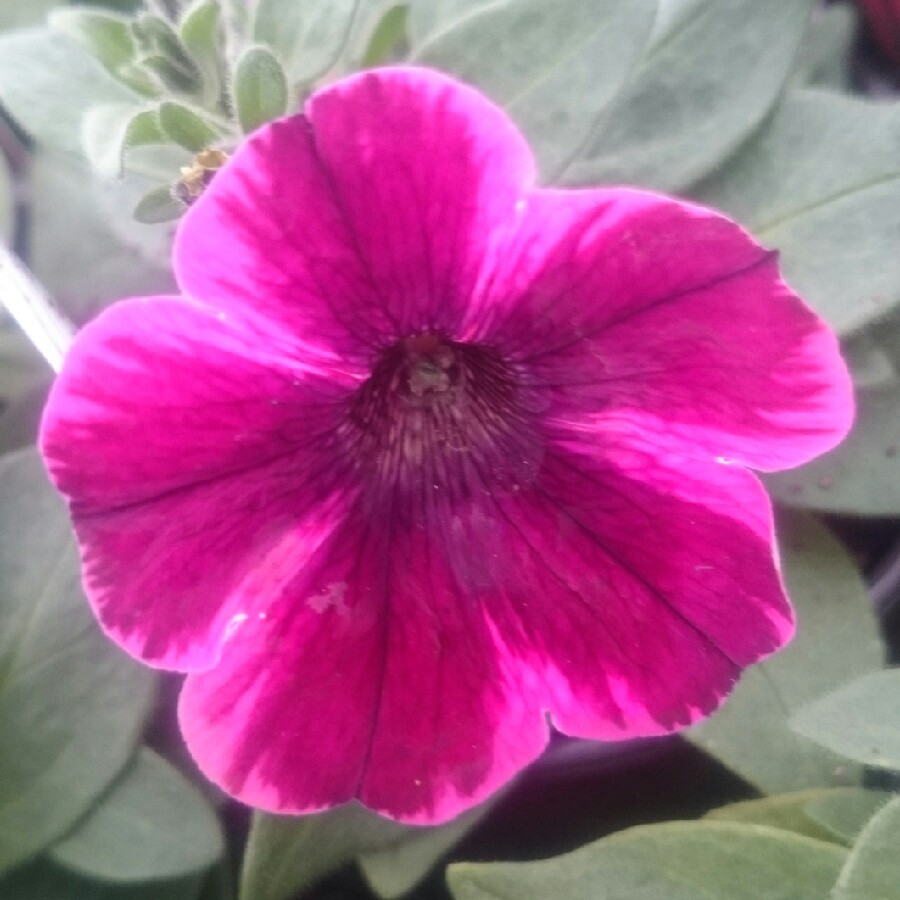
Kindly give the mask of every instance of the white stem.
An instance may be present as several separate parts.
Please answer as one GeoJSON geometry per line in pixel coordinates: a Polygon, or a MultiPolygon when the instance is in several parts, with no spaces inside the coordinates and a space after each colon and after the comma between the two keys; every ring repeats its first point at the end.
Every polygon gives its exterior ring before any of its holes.
{"type": "Polygon", "coordinates": [[[4,244],[0,241],[0,301],[55,372],[59,372],[64,357],[71,344],[75,331],[74,326],[54,308],[46,292],[24,265],[4,244]]]}

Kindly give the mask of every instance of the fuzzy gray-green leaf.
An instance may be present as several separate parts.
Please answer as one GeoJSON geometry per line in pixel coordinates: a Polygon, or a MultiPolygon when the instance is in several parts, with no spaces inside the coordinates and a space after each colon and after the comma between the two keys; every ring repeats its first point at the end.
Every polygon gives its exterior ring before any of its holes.
{"type": "Polygon", "coordinates": [[[281,65],[269,49],[259,44],[246,49],[237,62],[233,79],[232,91],[238,120],[245,134],[268,122],[285,114],[288,102],[288,87],[286,77],[281,65]]]}

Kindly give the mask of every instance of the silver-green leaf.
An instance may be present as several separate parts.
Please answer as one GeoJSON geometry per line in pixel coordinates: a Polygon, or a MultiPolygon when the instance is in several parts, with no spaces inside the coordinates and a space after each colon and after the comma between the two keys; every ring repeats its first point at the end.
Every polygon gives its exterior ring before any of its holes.
{"type": "Polygon", "coordinates": [[[69,38],[52,30],[44,28],[11,32],[0,35],[0,101],[25,130],[39,142],[69,153],[74,153],[79,148],[83,115],[93,106],[106,103],[139,105],[144,98],[125,87],[84,50],[69,38]]]}
{"type": "Polygon", "coordinates": [[[285,73],[280,63],[269,49],[260,44],[246,48],[237,62],[233,78],[232,91],[238,121],[244,133],[249,133],[267,122],[284,115],[288,106],[288,87],[285,73]]]}
{"type": "Polygon", "coordinates": [[[818,840],[835,842],[835,836],[831,831],[820,824],[806,812],[811,802],[830,796],[842,789],[815,788],[807,790],[783,793],[761,798],[732,803],[712,810],[703,819],[714,821],[725,821],[766,826],[786,830],[818,840]]]}
{"type": "MultiPolygon", "coordinates": [[[[35,156],[30,171],[31,203],[30,260],[32,269],[68,317],[80,323],[112,301],[128,296],[172,292],[175,288],[170,265],[170,228],[163,226],[152,228],[134,223],[131,213],[139,196],[150,188],[150,181],[134,183],[128,178],[119,182],[103,182],[76,158],[42,152],[35,156]]],[[[144,148],[136,147],[131,154],[136,155],[144,148]]],[[[178,175],[177,166],[172,173],[173,181],[178,175]]]]}
{"type": "Polygon", "coordinates": [[[361,0],[305,0],[301,3],[291,0],[258,0],[253,25],[253,36],[256,41],[269,47],[284,67],[289,84],[293,86],[309,84],[327,72],[339,57],[349,39],[355,16],[361,0]]]}
{"type": "Polygon", "coordinates": [[[891,795],[884,791],[855,787],[831,790],[811,799],[804,808],[805,814],[833,836],[847,845],[851,845],[871,818],[887,803],[891,795]]]}
{"type": "Polygon", "coordinates": [[[88,9],[68,9],[55,9],[48,18],[49,25],[82,46],[107,69],[114,73],[122,66],[132,61],[135,53],[135,47],[127,17],[88,9]]]}
{"type": "Polygon", "coordinates": [[[86,879],[64,869],[43,858],[39,858],[0,879],[0,896],[5,900],[224,900],[228,895],[221,892],[210,895],[201,893],[204,887],[203,876],[193,875],[173,881],[169,880],[130,885],[115,884],[105,881],[86,879]]]}
{"type": "Polygon", "coordinates": [[[896,900],[900,886],[900,801],[900,797],[896,797],[881,809],[868,823],[859,836],[831,894],[831,900],[896,900]]]}
{"type": "Polygon", "coordinates": [[[452,822],[432,827],[408,826],[384,818],[354,803],[316,815],[288,817],[257,813],[254,817],[248,841],[241,879],[240,900],[289,900],[341,866],[357,860],[372,888],[383,898],[398,897],[412,889],[444,855],[488,812],[499,794],[491,800],[471,810],[452,822]]]}
{"type": "Polygon", "coordinates": [[[603,113],[622,86],[649,40],[654,20],[656,0],[558,0],[552,4],[542,0],[511,0],[488,6],[460,19],[453,27],[439,32],[414,50],[414,61],[450,72],[478,86],[507,109],[525,133],[536,154],[544,180],[554,182],[570,160],[577,155],[603,113]]]}
{"type": "Polygon", "coordinates": [[[21,0],[0,0],[0,30],[19,29],[37,26],[44,24],[48,13],[53,8],[62,4],[66,0],[30,0],[26,3],[21,0]]]}
{"type": "Polygon", "coordinates": [[[0,772],[0,872],[36,853],[70,829],[121,771],[133,750],[153,697],[153,674],[124,655],[98,628],[80,586],[80,566],[65,505],[48,483],[41,461],[32,450],[11,453],[0,460],[0,772]]]}
{"type": "Polygon", "coordinates": [[[900,667],[869,673],[841,686],[798,710],[791,720],[791,727],[800,734],[838,754],[867,765],[900,770],[900,667]]]}
{"type": "Polygon", "coordinates": [[[455,864],[448,868],[448,883],[455,900],[544,900],[561,896],[569,900],[720,900],[821,900],[832,886],[848,853],[843,848],[786,831],[757,825],[706,821],[702,822],[674,822],[630,828],[558,858],[525,863],[455,864]]]}
{"type": "Polygon", "coordinates": [[[160,186],[149,191],[140,198],[133,211],[133,216],[136,221],[144,225],[153,225],[177,221],[185,211],[185,205],[175,197],[170,187],[160,186]]]}
{"type": "Polygon", "coordinates": [[[212,108],[222,95],[224,84],[223,60],[224,39],[221,21],[221,7],[217,0],[195,0],[183,13],[178,30],[180,40],[200,72],[203,81],[202,100],[204,105],[212,108]]]}
{"type": "Polygon", "coordinates": [[[692,195],[729,213],[751,229],[762,242],[780,250],[784,276],[832,327],[845,334],[858,330],[900,304],[900,200],[900,106],[825,91],[797,90],[787,95],[771,122],[714,176],[692,190],[692,195]]]}
{"type": "Polygon", "coordinates": [[[318,814],[305,816],[277,816],[259,812],[255,814],[246,847],[241,879],[240,900],[288,900],[314,884],[321,878],[350,861],[359,853],[386,845],[401,838],[407,832],[407,827],[380,817],[357,805],[349,805],[318,814]]]}
{"type": "Polygon", "coordinates": [[[207,869],[221,857],[225,847],[221,826],[209,803],[181,773],[155,752],[143,747],[129,766],[86,817],[61,841],[50,848],[49,855],[53,861],[84,876],[114,882],[138,882],[159,879],[172,879],[207,869]]]}
{"type": "Polygon", "coordinates": [[[408,894],[451,849],[488,814],[500,795],[494,795],[489,801],[440,826],[409,828],[400,839],[383,847],[366,851],[357,857],[357,862],[368,884],[377,895],[385,900],[394,900],[408,894]]]}
{"type": "Polygon", "coordinates": [[[797,633],[789,647],[745,672],[726,704],[703,723],[687,731],[687,737],[764,792],[771,793],[854,784],[861,778],[859,768],[793,733],[787,721],[793,711],[850,679],[882,667],[883,652],[878,625],[861,576],[845,549],[813,518],[797,514],[784,519],[779,530],[782,565],[789,593],[797,614],[797,633]]]}
{"type": "Polygon", "coordinates": [[[147,144],[166,142],[167,138],[160,125],[159,116],[155,108],[143,108],[128,104],[101,104],[91,108],[84,117],[81,133],[81,145],[85,156],[95,172],[103,178],[112,179],[122,175],[126,154],[130,148],[147,144]]]}
{"type": "Polygon", "coordinates": [[[490,6],[503,6],[508,0],[409,0],[409,35],[413,46],[420,46],[441,32],[452,30],[460,25],[464,19],[490,6]]]}
{"type": "Polygon", "coordinates": [[[900,324],[893,318],[844,341],[844,354],[849,364],[856,392],[856,415],[851,432],[836,448],[798,468],[765,476],[766,485],[776,498],[787,505],[857,515],[900,515],[900,324]]]}
{"type": "Polygon", "coordinates": [[[221,137],[221,133],[201,111],[173,101],[163,101],[158,108],[158,119],[162,130],[168,138],[178,145],[194,153],[209,147],[221,137]]]}
{"type": "Polygon", "coordinates": [[[760,124],[778,100],[790,72],[809,17],[811,0],[659,0],[659,23],[635,71],[596,124],[589,140],[561,175],[566,184],[631,183],[668,190],[682,190],[721,164],[760,124]]]}
{"type": "Polygon", "coordinates": [[[389,61],[403,43],[405,38],[408,18],[408,6],[399,4],[389,8],[377,23],[370,36],[361,61],[362,67],[367,68],[383,64],[389,61]]]}

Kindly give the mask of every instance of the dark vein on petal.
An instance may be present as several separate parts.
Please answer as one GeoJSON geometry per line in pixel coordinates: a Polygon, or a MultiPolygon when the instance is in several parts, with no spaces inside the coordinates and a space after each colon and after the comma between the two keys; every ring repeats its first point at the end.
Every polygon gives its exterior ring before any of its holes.
{"type": "Polygon", "coordinates": [[[584,341],[593,339],[599,334],[604,334],[645,315],[664,305],[695,293],[701,293],[726,283],[731,280],[751,274],[778,257],[778,251],[765,251],[760,257],[742,268],[725,273],[706,282],[675,291],[636,309],[623,310],[621,314],[600,324],[592,330],[578,335],[570,340],[550,347],[544,347],[540,352],[521,357],[517,361],[530,363],[549,355],[558,353],[584,341]]]}

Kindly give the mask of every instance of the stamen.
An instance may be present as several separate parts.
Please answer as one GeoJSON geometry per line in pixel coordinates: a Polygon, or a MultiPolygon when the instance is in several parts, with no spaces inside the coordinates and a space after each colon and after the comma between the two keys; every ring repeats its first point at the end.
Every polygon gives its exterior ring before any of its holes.
{"type": "Polygon", "coordinates": [[[529,416],[524,412],[518,372],[489,346],[456,342],[435,334],[428,333],[405,338],[388,348],[374,364],[371,375],[356,392],[350,405],[345,434],[356,465],[369,477],[377,493],[420,492],[423,486],[453,498],[469,494],[476,486],[494,488],[531,479],[535,468],[536,442],[529,416]]]}

